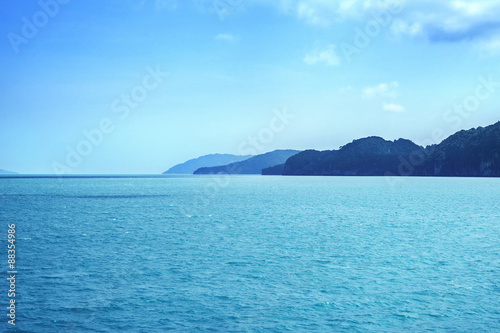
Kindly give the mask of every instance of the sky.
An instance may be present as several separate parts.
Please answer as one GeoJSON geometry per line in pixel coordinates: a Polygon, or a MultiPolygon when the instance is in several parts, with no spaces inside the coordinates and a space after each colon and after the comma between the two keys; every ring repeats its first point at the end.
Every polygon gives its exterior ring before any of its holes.
{"type": "Polygon", "coordinates": [[[212,153],[257,154],[279,149],[335,149],[361,137],[380,136],[388,140],[406,138],[423,145],[437,143],[459,130],[491,125],[500,119],[500,0],[469,1],[347,0],[341,1],[321,0],[41,0],[37,1],[4,1],[0,15],[0,169],[29,174],[156,174],[189,159],[212,153]]]}

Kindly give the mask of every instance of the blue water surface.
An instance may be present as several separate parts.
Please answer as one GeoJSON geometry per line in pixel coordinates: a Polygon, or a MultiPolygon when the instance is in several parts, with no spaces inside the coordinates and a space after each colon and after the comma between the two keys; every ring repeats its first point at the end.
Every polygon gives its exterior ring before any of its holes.
{"type": "MultiPolygon", "coordinates": [[[[126,178],[0,178],[0,259],[1,275],[7,277],[7,225],[15,222],[17,234],[16,331],[21,332],[204,332],[430,332],[500,332],[500,179],[472,178],[406,178],[336,177],[191,176],[186,177],[126,178]]],[[[0,285],[0,331],[13,330],[7,323],[8,282],[2,277],[0,285]]]]}

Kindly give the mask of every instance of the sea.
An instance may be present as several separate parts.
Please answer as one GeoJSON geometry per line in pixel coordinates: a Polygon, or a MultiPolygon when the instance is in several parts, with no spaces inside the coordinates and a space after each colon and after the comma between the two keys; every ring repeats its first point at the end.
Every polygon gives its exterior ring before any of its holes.
{"type": "Polygon", "coordinates": [[[7,332],[457,332],[500,332],[500,178],[275,177],[271,176],[91,176],[70,177],[10,176],[0,178],[0,331],[7,332]],[[8,267],[8,245],[15,243],[15,265],[8,267]],[[9,323],[10,303],[15,300],[15,325],[9,323]],[[15,296],[8,296],[11,285],[12,267],[15,271],[15,296]],[[9,242],[9,228],[14,230],[15,242],[9,242]]]}

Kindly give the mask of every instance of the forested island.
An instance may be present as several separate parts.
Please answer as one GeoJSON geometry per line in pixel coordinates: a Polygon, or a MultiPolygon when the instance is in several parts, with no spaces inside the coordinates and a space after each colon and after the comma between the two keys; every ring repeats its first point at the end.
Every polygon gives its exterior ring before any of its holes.
{"type": "Polygon", "coordinates": [[[299,151],[295,150],[278,150],[254,156],[246,156],[219,154],[203,156],[173,167],[164,173],[191,173],[199,175],[208,174],[251,174],[297,176],[438,176],[461,177],[500,177],[500,121],[490,126],[458,131],[438,144],[422,147],[407,139],[391,141],[375,136],[355,140],[335,150],[320,151],[314,150],[299,151]]]}

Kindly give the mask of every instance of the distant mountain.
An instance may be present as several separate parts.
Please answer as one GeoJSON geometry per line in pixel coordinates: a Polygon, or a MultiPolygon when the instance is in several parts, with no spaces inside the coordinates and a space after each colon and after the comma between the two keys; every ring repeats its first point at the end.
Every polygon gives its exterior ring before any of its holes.
{"type": "Polygon", "coordinates": [[[284,165],[277,165],[263,170],[263,174],[270,175],[319,175],[342,176],[467,176],[500,177],[500,121],[493,125],[455,133],[439,144],[424,148],[404,139],[393,141],[387,141],[379,137],[369,137],[353,141],[337,150],[325,151],[308,150],[297,154],[289,158],[284,165]]]}
{"type": "Polygon", "coordinates": [[[162,174],[193,174],[193,172],[202,167],[210,167],[228,164],[245,160],[253,156],[251,155],[247,155],[243,156],[239,155],[223,154],[211,154],[192,159],[185,162],[174,166],[162,174]]]}
{"type": "Polygon", "coordinates": [[[14,172],[1,169],[0,170],[0,174],[17,174],[19,173],[14,172]]]}
{"type": "Polygon", "coordinates": [[[275,150],[275,151],[255,156],[243,161],[214,167],[204,167],[195,171],[194,174],[215,174],[219,173],[236,174],[261,174],[263,169],[280,164],[282,164],[290,157],[300,152],[297,150],[275,150]]]}
{"type": "Polygon", "coordinates": [[[337,150],[327,151],[319,151],[311,150],[305,151],[294,156],[287,160],[282,173],[284,175],[324,175],[337,176],[341,175],[358,176],[378,176],[383,175],[387,172],[397,173],[400,164],[399,160],[400,156],[406,158],[415,151],[422,151],[425,149],[408,140],[401,139],[394,141],[387,141],[379,137],[369,137],[353,141],[337,150]]]}

